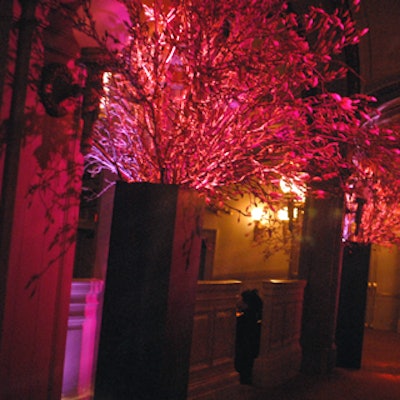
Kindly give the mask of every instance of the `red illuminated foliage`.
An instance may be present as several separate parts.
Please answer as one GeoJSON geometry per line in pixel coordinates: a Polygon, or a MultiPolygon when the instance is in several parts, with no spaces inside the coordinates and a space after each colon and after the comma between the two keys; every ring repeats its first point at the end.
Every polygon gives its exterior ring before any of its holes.
{"type": "MultiPolygon", "coordinates": [[[[111,53],[109,69],[113,73],[106,87],[101,115],[95,126],[92,149],[86,157],[87,168],[93,175],[107,168],[127,182],[145,181],[181,185],[198,190],[214,201],[224,201],[247,192],[271,204],[280,193],[279,182],[282,176],[304,186],[321,181],[336,182],[329,186],[332,190],[343,190],[359,204],[359,197],[366,201],[363,216],[365,224],[360,240],[379,240],[385,237],[393,241],[396,235],[387,235],[400,220],[395,210],[400,198],[395,186],[399,178],[399,132],[378,127],[372,116],[376,114],[370,103],[374,100],[358,93],[350,97],[331,89],[349,73],[342,54],[345,47],[356,45],[365,31],[358,31],[348,11],[339,9],[331,13],[311,6],[305,14],[294,13],[282,0],[177,0],[166,6],[164,1],[154,1],[151,6],[144,6],[140,0],[121,1],[126,7],[130,19],[126,21],[127,43],[120,43],[113,31],[99,37],[89,15],[79,20],[80,29],[97,39],[100,45],[111,53]]],[[[319,197],[329,195],[329,190],[314,192],[319,197]]]]}

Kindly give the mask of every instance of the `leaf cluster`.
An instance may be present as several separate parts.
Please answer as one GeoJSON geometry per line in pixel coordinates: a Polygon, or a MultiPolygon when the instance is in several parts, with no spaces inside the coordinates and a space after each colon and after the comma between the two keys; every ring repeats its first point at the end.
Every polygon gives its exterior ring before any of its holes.
{"type": "Polygon", "coordinates": [[[335,182],[330,191],[340,190],[352,196],[369,193],[367,200],[372,214],[379,208],[385,222],[400,198],[397,192],[388,196],[388,190],[399,177],[399,130],[379,127],[374,117],[373,99],[361,94],[349,96],[336,90],[350,71],[343,61],[344,48],[357,44],[366,31],[357,29],[349,11],[338,9],[329,13],[321,8],[311,7],[304,13],[296,13],[283,0],[175,0],[168,3],[156,0],[148,4],[138,0],[125,0],[126,17],[124,21],[125,35],[109,31],[99,36],[94,16],[88,12],[78,21],[82,31],[91,36],[110,55],[109,76],[105,89],[100,117],[95,126],[93,148],[86,158],[88,170],[95,174],[106,168],[128,182],[143,181],[176,184],[198,190],[214,201],[225,201],[247,192],[267,202],[273,202],[272,193],[279,193],[278,184],[282,177],[310,187],[311,195],[313,182],[335,182]]]}

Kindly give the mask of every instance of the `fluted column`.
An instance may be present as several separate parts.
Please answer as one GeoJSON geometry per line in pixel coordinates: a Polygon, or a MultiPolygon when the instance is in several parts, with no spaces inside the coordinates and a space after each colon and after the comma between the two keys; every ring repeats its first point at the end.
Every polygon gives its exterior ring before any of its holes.
{"type": "Polygon", "coordinates": [[[72,281],[71,297],[68,324],[67,338],[63,380],[62,399],[69,399],[75,398],[84,399],[91,399],[93,396],[94,378],[95,360],[97,350],[96,346],[97,330],[99,326],[98,311],[99,303],[103,289],[103,281],[94,279],[81,279],[72,281]]]}

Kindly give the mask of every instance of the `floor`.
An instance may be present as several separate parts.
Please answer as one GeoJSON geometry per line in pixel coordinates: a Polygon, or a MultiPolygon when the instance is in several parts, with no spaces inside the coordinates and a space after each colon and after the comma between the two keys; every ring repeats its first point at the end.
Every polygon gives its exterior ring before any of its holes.
{"type": "Polygon", "coordinates": [[[251,386],[240,385],[229,397],[224,396],[220,399],[233,400],[400,400],[400,333],[365,329],[362,365],[360,370],[352,370],[337,368],[328,376],[320,377],[309,377],[301,375],[281,386],[270,389],[263,389],[251,386]]]}

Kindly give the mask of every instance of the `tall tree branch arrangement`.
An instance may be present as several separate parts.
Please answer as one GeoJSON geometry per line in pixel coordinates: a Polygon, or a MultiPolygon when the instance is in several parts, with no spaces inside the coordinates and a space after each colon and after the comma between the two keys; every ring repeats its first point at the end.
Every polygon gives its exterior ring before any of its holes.
{"type": "MultiPolygon", "coordinates": [[[[107,168],[127,182],[149,182],[181,185],[203,193],[209,201],[220,203],[248,192],[272,206],[274,201],[283,197],[278,184],[281,178],[309,188],[309,194],[323,197],[338,189],[347,195],[349,212],[355,222],[362,198],[363,204],[363,230],[355,232],[361,241],[398,241],[395,230],[400,218],[397,211],[400,164],[399,131],[378,126],[374,118],[373,98],[360,94],[349,97],[333,89],[350,72],[341,55],[346,47],[356,45],[367,30],[359,31],[348,10],[340,9],[330,12],[312,6],[303,14],[294,13],[285,0],[185,0],[144,2],[139,0],[120,1],[126,8],[125,32],[127,40],[121,41],[119,33],[110,31],[100,36],[89,7],[76,21],[78,29],[95,39],[100,47],[109,54],[109,70],[100,117],[95,125],[92,149],[86,156],[87,169],[94,175],[107,168]],[[323,190],[313,190],[314,182],[337,182],[323,190]]],[[[355,0],[352,7],[356,12],[360,2],[355,0]]]]}

